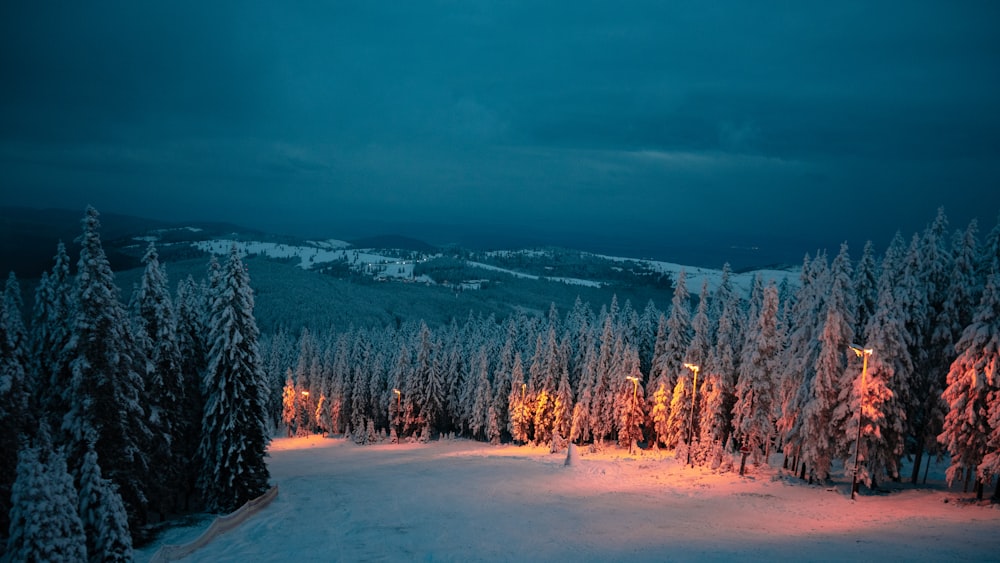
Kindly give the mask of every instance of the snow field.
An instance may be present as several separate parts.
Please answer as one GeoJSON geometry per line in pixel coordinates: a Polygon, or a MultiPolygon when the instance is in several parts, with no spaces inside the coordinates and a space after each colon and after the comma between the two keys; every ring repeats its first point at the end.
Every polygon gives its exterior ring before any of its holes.
{"type": "MultiPolygon", "coordinates": [[[[633,456],[615,448],[595,454],[582,447],[572,467],[564,466],[565,454],[549,454],[546,448],[491,445],[463,440],[445,440],[424,444],[357,446],[345,440],[314,437],[275,440],[270,447],[269,470],[282,491],[272,504],[239,528],[219,537],[185,561],[618,561],[753,560],[840,561],[845,560],[986,561],[1000,553],[1000,509],[955,502],[955,491],[912,489],[850,501],[846,483],[833,488],[810,486],[773,468],[754,470],[744,479],[733,473],[716,474],[704,468],[688,468],[668,454],[648,452],[633,456]]],[[[193,527],[172,529],[159,542],[182,543],[196,537],[208,524],[206,520],[193,527]]],[[[136,553],[139,561],[148,560],[159,546],[151,545],[136,553]]]]}

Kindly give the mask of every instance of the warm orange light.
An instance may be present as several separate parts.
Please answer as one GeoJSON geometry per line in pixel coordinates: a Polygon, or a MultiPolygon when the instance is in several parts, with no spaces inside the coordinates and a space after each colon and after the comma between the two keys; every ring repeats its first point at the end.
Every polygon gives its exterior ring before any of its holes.
{"type": "Polygon", "coordinates": [[[308,397],[310,393],[308,392],[310,391],[301,391],[301,395],[305,397],[308,397]]]}

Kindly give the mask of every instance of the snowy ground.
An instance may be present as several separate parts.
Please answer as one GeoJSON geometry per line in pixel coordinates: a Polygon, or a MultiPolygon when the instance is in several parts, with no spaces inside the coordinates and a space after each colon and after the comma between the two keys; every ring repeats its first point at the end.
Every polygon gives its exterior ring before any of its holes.
{"type": "MultiPolygon", "coordinates": [[[[237,529],[222,535],[187,561],[499,561],[749,560],[816,561],[996,561],[1000,553],[1000,509],[968,502],[969,496],[938,486],[849,499],[849,482],[834,487],[810,486],[771,468],[740,477],[733,473],[715,474],[702,468],[688,469],[671,457],[649,452],[634,456],[616,448],[598,455],[582,451],[571,467],[564,466],[565,456],[532,447],[498,446],[460,440],[418,444],[358,446],[343,440],[316,437],[276,440],[271,444],[270,470],[281,491],[274,502],[237,529]]],[[[195,539],[210,522],[206,519],[192,527],[172,529],[137,554],[138,561],[148,561],[160,543],[179,544],[195,539]]]]}

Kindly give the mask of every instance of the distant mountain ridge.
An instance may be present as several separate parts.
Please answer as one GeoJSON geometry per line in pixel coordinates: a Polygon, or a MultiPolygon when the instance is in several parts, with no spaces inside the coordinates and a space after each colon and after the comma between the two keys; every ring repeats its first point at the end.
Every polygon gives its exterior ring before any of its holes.
{"type": "Polygon", "coordinates": [[[355,248],[388,249],[405,250],[426,253],[433,253],[438,251],[438,248],[423,241],[410,237],[392,234],[388,235],[369,237],[347,241],[355,248]]]}

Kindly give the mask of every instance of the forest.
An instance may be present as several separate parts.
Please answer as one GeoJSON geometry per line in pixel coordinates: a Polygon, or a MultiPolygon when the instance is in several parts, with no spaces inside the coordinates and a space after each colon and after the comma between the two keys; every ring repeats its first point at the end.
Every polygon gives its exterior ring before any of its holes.
{"type": "Polygon", "coordinates": [[[917,481],[930,456],[949,457],[948,481],[971,486],[980,499],[1000,474],[1000,378],[995,371],[1000,350],[1000,224],[981,239],[976,221],[952,232],[942,209],[921,233],[895,235],[881,254],[868,242],[854,260],[845,244],[834,257],[820,251],[804,258],[798,283],[756,282],[746,295],[730,282],[728,265],[717,288],[688,288],[684,274],[676,277],[669,309],[617,300],[594,304],[579,299],[563,312],[553,303],[543,315],[517,310],[503,317],[481,313],[432,324],[420,319],[398,319],[380,326],[279,327],[261,335],[254,314],[254,293],[246,265],[235,247],[223,264],[212,258],[203,280],[188,276],[171,287],[152,242],[143,257],[144,271],[130,299],[124,303],[101,245],[97,211],[88,208],[76,273],[62,244],[38,287],[28,316],[16,276],[7,278],[0,321],[0,440],[6,455],[0,467],[0,545],[15,560],[26,554],[72,554],[95,560],[129,560],[133,542],[143,542],[161,520],[198,509],[224,513],[267,490],[266,447],[272,435],[342,434],[361,444],[458,436],[494,443],[535,443],[560,451],[567,447],[664,449],[692,464],[727,472],[730,452],[745,451],[751,464],[765,464],[772,453],[781,452],[787,469],[803,479],[823,482],[835,467],[857,468],[856,479],[872,492],[891,479],[917,481]],[[903,457],[913,460],[911,475],[899,474],[903,457]]]}

